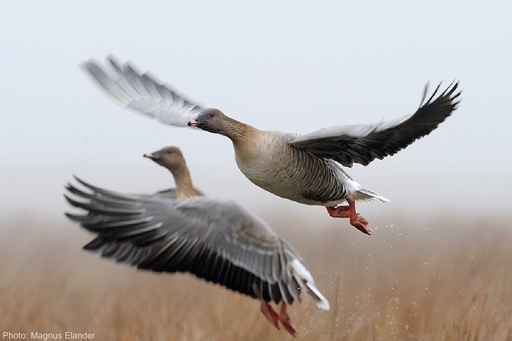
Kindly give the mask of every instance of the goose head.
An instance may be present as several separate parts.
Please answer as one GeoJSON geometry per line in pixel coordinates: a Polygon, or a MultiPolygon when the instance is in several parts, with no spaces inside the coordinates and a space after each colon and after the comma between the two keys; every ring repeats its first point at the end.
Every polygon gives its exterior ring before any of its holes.
{"type": "Polygon", "coordinates": [[[185,164],[185,160],[181,151],[178,147],[171,146],[165,147],[155,152],[142,154],[143,156],[150,159],[160,165],[168,169],[172,172],[182,168],[185,164]]]}
{"type": "Polygon", "coordinates": [[[235,137],[246,125],[231,118],[227,116],[221,111],[217,109],[209,108],[201,111],[195,118],[188,122],[188,126],[196,127],[209,132],[214,133],[220,134],[231,138],[235,137]]]}

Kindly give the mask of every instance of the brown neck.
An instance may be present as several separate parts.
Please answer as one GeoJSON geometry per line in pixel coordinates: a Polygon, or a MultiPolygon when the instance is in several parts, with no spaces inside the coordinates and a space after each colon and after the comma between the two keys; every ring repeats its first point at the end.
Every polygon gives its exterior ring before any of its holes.
{"type": "Polygon", "coordinates": [[[235,143],[242,142],[248,138],[248,136],[256,132],[257,129],[247,124],[238,121],[231,118],[227,118],[229,122],[229,128],[226,130],[224,135],[231,139],[235,143]]]}
{"type": "Polygon", "coordinates": [[[186,166],[171,171],[174,177],[176,185],[176,199],[180,201],[197,196],[196,192],[195,192],[188,168],[186,166]]]}

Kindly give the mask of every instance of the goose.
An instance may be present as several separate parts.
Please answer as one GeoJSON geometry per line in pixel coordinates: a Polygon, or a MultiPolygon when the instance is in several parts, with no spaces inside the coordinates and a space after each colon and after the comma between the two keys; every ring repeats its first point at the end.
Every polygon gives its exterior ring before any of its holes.
{"type": "Polygon", "coordinates": [[[224,202],[196,194],[184,157],[179,148],[171,146],[143,156],[170,170],[175,179],[176,190],[159,192],[154,195],[136,195],[119,193],[94,186],[75,177],[85,190],[68,183],[65,198],[72,206],[85,210],[86,214],[65,213],[67,217],[96,235],[92,241],[85,245],[84,249],[100,253],[104,257],[135,266],[139,269],[160,272],[188,272],[198,277],[224,286],[230,289],[260,300],[260,309],[267,320],[279,329],[279,322],[292,336],[297,334],[285,308],[295,301],[300,302],[302,290],[313,298],[318,308],[324,310],[330,310],[329,302],[315,286],[314,280],[301,257],[293,247],[275,233],[261,218],[232,202],[224,202]],[[282,304],[278,314],[269,303],[282,304]]]}
{"type": "Polygon", "coordinates": [[[142,74],[128,62],[121,64],[112,56],[108,56],[106,67],[100,62],[90,59],[82,63],[83,69],[105,92],[108,97],[119,105],[155,118],[168,125],[193,127],[228,137],[232,142],[238,167],[252,183],[277,196],[304,204],[325,206],[331,217],[349,218],[350,224],[370,236],[369,221],[356,212],[355,201],[377,199],[383,202],[389,202],[387,198],[365,188],[350,177],[342,167],[351,167],[355,163],[366,166],[374,160],[393,155],[432,131],[456,110],[459,100],[458,82],[453,82],[441,93],[439,84],[427,101],[428,83],[425,88],[419,108],[413,113],[397,119],[368,124],[334,126],[303,134],[261,130],[231,118],[218,109],[205,107],[186,97],[170,86],[163,84],[148,72],[142,74]]]}

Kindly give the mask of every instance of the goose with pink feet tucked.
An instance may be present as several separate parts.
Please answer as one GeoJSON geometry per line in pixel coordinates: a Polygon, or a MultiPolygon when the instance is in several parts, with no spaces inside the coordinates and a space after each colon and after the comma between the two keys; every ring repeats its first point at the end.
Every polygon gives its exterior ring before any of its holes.
{"type": "Polygon", "coordinates": [[[331,217],[349,218],[351,224],[364,233],[371,234],[367,220],[356,212],[355,201],[376,199],[387,202],[386,198],[372,191],[365,189],[345,172],[341,166],[350,167],[355,163],[367,165],[374,160],[393,155],[418,139],[429,134],[457,109],[459,95],[458,83],[453,83],[439,94],[439,85],[426,101],[427,87],[420,106],[414,113],[395,120],[363,125],[344,125],[321,129],[307,134],[290,133],[275,131],[263,131],[229,117],[217,109],[206,108],[185,97],[170,87],[159,82],[149,73],[141,73],[128,63],[120,64],[110,56],[107,61],[111,68],[103,68],[99,62],[88,60],[82,66],[104,90],[111,99],[122,106],[155,118],[166,124],[177,126],[190,126],[228,137],[233,143],[237,165],[244,175],[256,185],[278,196],[304,204],[325,206],[331,217]]]}
{"type": "Polygon", "coordinates": [[[196,194],[185,160],[178,147],[166,147],[156,152],[143,155],[172,172],[176,183],[176,189],[159,192],[154,195],[132,195],[105,190],[88,184],[81,180],[77,179],[87,190],[71,185],[67,186],[66,198],[71,205],[88,211],[86,215],[66,213],[69,218],[96,234],[96,238],[86,245],[84,249],[100,252],[103,257],[112,258],[119,262],[128,263],[141,269],[159,272],[189,272],[199,277],[260,300],[260,308],[266,319],[277,328],[281,325],[293,336],[296,332],[287,312],[287,305],[301,301],[301,292],[311,295],[319,309],[330,310],[329,303],[316,287],[312,276],[299,254],[258,217],[234,203],[215,200],[196,194]],[[271,307],[271,302],[282,305],[278,313],[271,307]]]}

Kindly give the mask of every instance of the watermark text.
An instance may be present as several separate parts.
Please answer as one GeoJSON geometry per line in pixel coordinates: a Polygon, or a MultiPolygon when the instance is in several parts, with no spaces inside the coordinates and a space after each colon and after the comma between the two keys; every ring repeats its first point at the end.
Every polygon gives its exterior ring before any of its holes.
{"type": "Polygon", "coordinates": [[[16,332],[2,331],[2,340],[40,340],[44,341],[53,340],[94,340],[96,336],[96,333],[85,332],[84,333],[67,331],[65,332],[35,332],[16,332]]]}

